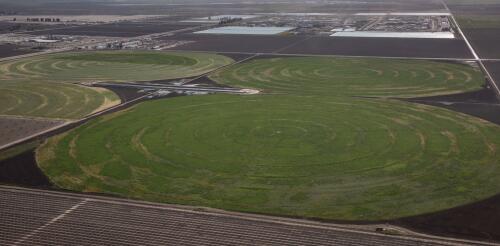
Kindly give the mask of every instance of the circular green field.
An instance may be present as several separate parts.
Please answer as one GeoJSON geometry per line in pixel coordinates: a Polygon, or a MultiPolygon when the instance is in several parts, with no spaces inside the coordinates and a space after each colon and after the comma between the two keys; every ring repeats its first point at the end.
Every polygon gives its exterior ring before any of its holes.
{"type": "Polygon", "coordinates": [[[224,65],[230,64],[233,60],[224,56],[202,53],[175,52],[119,51],[103,51],[101,52],[88,52],[66,53],[51,55],[0,63],[0,81],[5,80],[32,80],[74,82],[99,81],[145,81],[180,78],[194,76],[202,74],[224,65]]]}
{"type": "Polygon", "coordinates": [[[71,84],[75,83],[101,81],[147,81],[188,77],[199,75],[231,63],[231,59],[223,56],[201,53],[150,52],[140,51],[108,51],[106,52],[84,52],[56,54],[29,58],[0,63],[0,114],[18,115],[73,119],[82,117],[90,113],[116,104],[118,97],[109,91],[71,84]]]}
{"type": "Polygon", "coordinates": [[[247,88],[261,89],[265,92],[296,94],[321,95],[339,95],[401,97],[408,97],[425,96],[458,93],[478,89],[484,84],[484,77],[479,69],[464,64],[415,60],[331,58],[301,57],[294,58],[257,59],[233,66],[229,69],[222,70],[210,76],[210,78],[220,83],[247,88]]]}
{"type": "Polygon", "coordinates": [[[500,127],[472,117],[437,108],[384,99],[365,99],[345,97],[270,95],[241,96],[212,95],[207,96],[174,98],[143,103],[123,112],[116,113],[94,120],[75,130],[51,139],[37,151],[37,159],[40,166],[53,182],[62,188],[85,191],[102,192],[155,201],[207,206],[232,210],[344,220],[380,220],[420,214],[448,208],[486,198],[499,192],[500,172],[500,127]]]}
{"type": "Polygon", "coordinates": [[[114,93],[105,89],[81,86],[68,83],[18,82],[0,82],[0,115],[19,115],[54,118],[76,119],[94,112],[95,111],[119,104],[120,100],[114,93]]]}

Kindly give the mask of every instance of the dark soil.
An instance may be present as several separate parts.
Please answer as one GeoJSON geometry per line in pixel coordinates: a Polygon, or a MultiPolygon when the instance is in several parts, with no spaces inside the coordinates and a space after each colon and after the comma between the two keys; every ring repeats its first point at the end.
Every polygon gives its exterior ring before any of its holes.
{"type": "Polygon", "coordinates": [[[500,89],[500,61],[494,62],[488,61],[490,62],[483,62],[486,67],[488,71],[491,75],[496,83],[496,84],[500,89]]]}
{"type": "Polygon", "coordinates": [[[446,0],[448,6],[452,11],[455,15],[462,15],[460,14],[469,15],[498,15],[500,12],[500,1],[499,3],[495,3],[491,2],[487,4],[481,4],[479,0],[478,2],[480,3],[475,3],[475,1],[471,0],[467,3],[458,3],[453,0],[446,0]]]}
{"type": "Polygon", "coordinates": [[[500,104],[483,104],[467,103],[455,102],[455,103],[424,101],[414,101],[424,104],[440,107],[459,112],[474,116],[500,125],[500,104]]]}
{"type": "Polygon", "coordinates": [[[36,52],[36,50],[30,49],[25,47],[21,47],[16,45],[10,44],[0,44],[0,58],[8,57],[26,54],[36,52]]]}
{"type": "Polygon", "coordinates": [[[182,35],[178,35],[171,37],[165,37],[161,39],[176,40],[195,41],[172,49],[179,50],[203,51],[220,52],[230,52],[253,53],[271,53],[291,45],[299,41],[307,39],[303,36],[290,36],[288,37],[276,35],[228,35],[206,34],[186,34],[182,35]]]}
{"type": "Polygon", "coordinates": [[[252,56],[252,54],[232,53],[222,53],[224,52],[220,53],[220,55],[223,55],[231,58],[237,62],[245,59],[251,56],[252,56]]]}
{"type": "Polygon", "coordinates": [[[223,85],[216,82],[212,80],[206,76],[202,76],[204,77],[200,77],[188,83],[186,83],[186,85],[195,84],[211,87],[231,87],[229,86],[223,85]]]}
{"type": "Polygon", "coordinates": [[[424,39],[402,38],[365,38],[343,37],[313,37],[283,50],[279,53],[298,54],[333,55],[366,56],[401,57],[442,58],[472,58],[472,55],[468,49],[464,41],[456,39],[451,40],[445,39],[424,39]]]}
{"type": "Polygon", "coordinates": [[[53,26],[37,24],[33,23],[24,23],[10,22],[6,22],[0,21],[0,34],[18,32],[27,31],[31,31],[49,28],[53,28],[53,26]]]}
{"type": "Polygon", "coordinates": [[[440,107],[459,112],[477,117],[500,125],[500,103],[495,93],[492,88],[486,88],[478,91],[442,96],[426,97],[407,99],[407,101],[429,105],[440,107]]]}
{"type": "Polygon", "coordinates": [[[399,219],[389,222],[392,224],[402,226],[426,233],[438,235],[484,240],[489,240],[500,241],[500,228],[499,224],[500,218],[500,194],[488,199],[470,204],[434,213],[399,219]]]}
{"type": "Polygon", "coordinates": [[[104,88],[105,88],[112,91],[116,94],[118,95],[122,102],[127,102],[137,98],[144,95],[144,93],[140,93],[139,90],[132,88],[117,87],[109,86],[98,86],[104,88]]]}
{"type": "Polygon", "coordinates": [[[206,51],[214,52],[269,53],[294,54],[333,55],[366,56],[407,57],[434,58],[472,58],[472,55],[463,40],[456,39],[450,40],[438,39],[421,39],[373,38],[329,37],[286,36],[272,35],[228,35],[206,34],[184,34],[171,37],[166,37],[163,39],[195,41],[172,49],[179,50],[206,51]]]}
{"type": "Polygon", "coordinates": [[[483,89],[475,91],[457,94],[446,95],[438,96],[424,97],[416,98],[416,100],[428,101],[445,102],[451,102],[474,103],[485,103],[498,104],[499,102],[494,91],[490,88],[483,88],[483,89]]]}
{"type": "Polygon", "coordinates": [[[52,186],[49,180],[38,167],[36,163],[34,151],[33,149],[13,157],[0,161],[0,183],[7,184],[12,184],[24,186],[35,187],[48,187],[52,186]]]}
{"type": "Polygon", "coordinates": [[[187,24],[171,23],[167,24],[163,23],[141,22],[142,23],[134,22],[121,22],[117,23],[84,26],[72,27],[60,29],[30,32],[33,35],[45,35],[49,34],[58,35],[77,35],[98,36],[121,37],[133,37],[151,34],[171,31],[198,26],[197,24],[187,24]]]}
{"type": "Polygon", "coordinates": [[[478,54],[481,58],[492,59],[500,59],[500,28],[473,28],[471,29],[464,29],[463,31],[466,36],[478,54]]]}

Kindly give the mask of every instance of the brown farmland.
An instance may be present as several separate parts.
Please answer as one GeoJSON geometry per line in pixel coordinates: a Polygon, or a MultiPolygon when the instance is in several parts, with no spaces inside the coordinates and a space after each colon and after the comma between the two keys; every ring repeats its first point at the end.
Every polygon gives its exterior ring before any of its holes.
{"type": "Polygon", "coordinates": [[[0,116],[0,146],[16,141],[45,130],[49,129],[61,124],[65,121],[57,120],[46,120],[26,118],[22,118],[6,116],[0,116]]]}

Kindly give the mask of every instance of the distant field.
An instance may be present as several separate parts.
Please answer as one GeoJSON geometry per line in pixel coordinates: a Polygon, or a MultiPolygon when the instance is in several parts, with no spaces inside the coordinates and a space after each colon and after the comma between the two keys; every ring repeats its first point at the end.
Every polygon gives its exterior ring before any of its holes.
{"type": "Polygon", "coordinates": [[[274,59],[257,59],[247,63],[239,64],[228,69],[211,75],[210,78],[220,83],[241,87],[262,89],[266,92],[309,95],[366,96],[395,97],[411,97],[458,93],[478,89],[484,84],[484,77],[479,70],[468,65],[438,62],[410,60],[361,59],[341,58],[276,58],[274,59]]]}
{"type": "Polygon", "coordinates": [[[500,28],[500,14],[498,15],[460,15],[456,18],[462,28],[470,28],[468,29],[478,28],[482,29],[483,28],[500,28]]]}
{"type": "Polygon", "coordinates": [[[85,87],[68,83],[42,82],[12,82],[0,82],[0,114],[9,115],[31,116],[53,118],[76,119],[89,114],[98,109],[102,109],[119,103],[120,99],[112,92],[104,89],[85,87]]]}
{"type": "Polygon", "coordinates": [[[362,98],[353,96],[403,97],[451,93],[479,89],[482,82],[481,74],[471,67],[459,64],[421,61],[313,58],[258,59],[235,66],[210,77],[216,80],[231,85],[261,89],[265,94],[252,96],[218,95],[184,97],[146,102],[124,111],[98,118],[72,131],[52,138],[37,150],[37,162],[48,176],[58,187],[87,192],[100,192],[153,201],[206,206],[232,210],[329,219],[356,220],[379,220],[415,215],[449,208],[488,197],[499,192],[500,172],[499,160],[500,127],[482,120],[447,110],[384,98],[362,98]]]}
{"type": "Polygon", "coordinates": [[[119,103],[119,98],[108,90],[81,86],[73,83],[99,81],[142,81],[168,79],[194,76],[233,62],[230,58],[216,55],[197,53],[133,52],[78,52],[36,57],[0,63],[0,114],[74,119],[119,103]]]}
{"type": "Polygon", "coordinates": [[[34,80],[72,82],[99,81],[99,80],[114,81],[144,81],[179,78],[194,76],[204,73],[220,66],[230,64],[232,60],[226,57],[217,55],[201,53],[147,52],[116,51],[114,52],[87,52],[59,54],[55,55],[19,60],[8,62],[0,63],[0,71],[4,72],[0,75],[0,81],[5,80],[34,80]]]}

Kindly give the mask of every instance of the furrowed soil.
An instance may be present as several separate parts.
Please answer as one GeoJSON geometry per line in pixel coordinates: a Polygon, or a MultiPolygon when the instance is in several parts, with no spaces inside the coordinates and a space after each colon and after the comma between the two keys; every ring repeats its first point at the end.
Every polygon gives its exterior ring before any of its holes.
{"type": "Polygon", "coordinates": [[[60,120],[39,119],[31,118],[24,118],[8,116],[0,116],[0,146],[2,146],[24,138],[37,133],[51,128],[64,123],[64,121],[60,120]]]}

